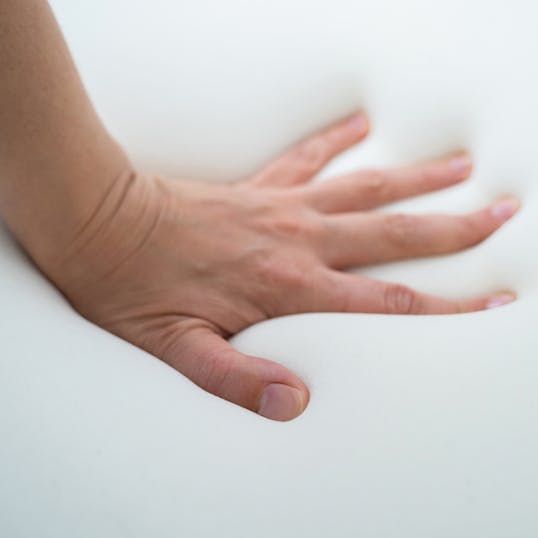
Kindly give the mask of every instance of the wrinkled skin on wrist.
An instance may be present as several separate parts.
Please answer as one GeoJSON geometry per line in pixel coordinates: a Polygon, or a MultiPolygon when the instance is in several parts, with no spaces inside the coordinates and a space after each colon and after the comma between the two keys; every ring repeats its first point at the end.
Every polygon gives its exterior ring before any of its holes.
{"type": "Polygon", "coordinates": [[[516,211],[518,202],[509,198],[467,215],[396,215],[371,211],[376,207],[398,199],[443,188],[465,180],[471,172],[471,161],[464,153],[388,171],[365,169],[322,183],[309,181],[331,158],[362,139],[368,131],[368,120],[361,112],[305,140],[248,180],[227,184],[212,184],[140,175],[128,169],[116,179],[84,225],[76,231],[66,248],[47,264],[46,271],[76,309],[88,319],[162,359],[209,392],[270,418],[288,421],[303,412],[309,400],[308,389],[298,377],[283,366],[264,358],[243,355],[231,347],[225,339],[253,324],[276,316],[310,311],[409,314],[457,313],[483,309],[513,301],[513,294],[503,292],[457,302],[429,296],[395,283],[382,282],[340,271],[348,267],[413,257],[448,253],[469,247],[485,239],[516,211]]]}

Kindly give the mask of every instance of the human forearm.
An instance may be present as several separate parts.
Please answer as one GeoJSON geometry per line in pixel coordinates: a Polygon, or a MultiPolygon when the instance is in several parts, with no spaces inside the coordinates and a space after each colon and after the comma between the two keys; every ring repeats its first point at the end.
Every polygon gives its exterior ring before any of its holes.
{"type": "Polygon", "coordinates": [[[84,224],[111,184],[121,173],[130,167],[127,157],[106,131],[90,103],[56,21],[47,2],[43,0],[1,0],[0,5],[0,131],[0,213],[18,238],[38,262],[46,264],[56,246],[66,244],[76,231],[84,224]]]}

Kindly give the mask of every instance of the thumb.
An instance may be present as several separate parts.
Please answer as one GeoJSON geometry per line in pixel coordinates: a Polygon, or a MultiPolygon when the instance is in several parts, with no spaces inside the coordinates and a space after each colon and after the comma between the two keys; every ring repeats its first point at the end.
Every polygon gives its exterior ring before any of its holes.
{"type": "Polygon", "coordinates": [[[208,327],[202,326],[179,332],[175,338],[173,334],[162,359],[208,392],[274,420],[285,421],[293,419],[302,413],[308,404],[309,394],[307,387],[298,377],[285,367],[272,361],[257,357],[243,354],[234,349],[225,339],[208,327]]]}

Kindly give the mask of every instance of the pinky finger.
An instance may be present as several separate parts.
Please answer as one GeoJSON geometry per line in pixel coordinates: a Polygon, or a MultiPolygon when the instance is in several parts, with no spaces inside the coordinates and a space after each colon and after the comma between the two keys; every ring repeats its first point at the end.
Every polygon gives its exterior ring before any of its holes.
{"type": "Polygon", "coordinates": [[[376,280],[361,276],[329,270],[336,310],[348,312],[377,313],[407,315],[420,315],[453,314],[480,311],[504,305],[514,301],[516,296],[512,291],[502,291],[462,300],[451,300],[436,296],[422,293],[404,285],[376,280]]]}

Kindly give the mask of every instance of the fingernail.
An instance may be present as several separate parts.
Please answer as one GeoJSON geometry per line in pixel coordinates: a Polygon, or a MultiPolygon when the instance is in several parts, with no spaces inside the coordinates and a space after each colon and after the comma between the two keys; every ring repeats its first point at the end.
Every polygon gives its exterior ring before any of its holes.
{"type": "Polygon", "coordinates": [[[364,134],[368,129],[368,120],[363,112],[359,112],[351,117],[348,121],[348,127],[352,130],[357,134],[364,134]]]}
{"type": "Polygon", "coordinates": [[[507,293],[503,293],[492,297],[487,303],[486,306],[488,309],[497,307],[513,302],[516,298],[514,294],[507,293]]]}
{"type": "Polygon", "coordinates": [[[491,208],[491,214],[496,218],[503,222],[507,220],[511,217],[516,213],[520,206],[519,202],[514,198],[508,198],[494,204],[491,208]]]}
{"type": "Polygon", "coordinates": [[[455,172],[463,173],[469,171],[472,165],[472,161],[470,157],[466,154],[462,154],[451,159],[449,165],[455,172]]]}
{"type": "Polygon", "coordinates": [[[258,414],[270,419],[281,421],[291,420],[301,414],[305,406],[305,399],[303,393],[297,389],[280,383],[274,383],[268,385],[264,390],[261,397],[258,412],[258,414]]]}

